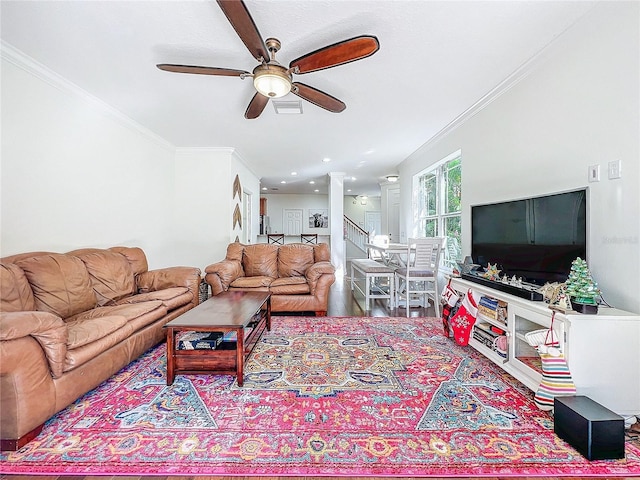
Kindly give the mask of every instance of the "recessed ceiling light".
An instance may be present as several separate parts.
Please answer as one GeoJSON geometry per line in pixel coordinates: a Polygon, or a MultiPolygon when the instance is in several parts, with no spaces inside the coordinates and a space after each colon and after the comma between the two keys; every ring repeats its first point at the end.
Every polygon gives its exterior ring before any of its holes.
{"type": "Polygon", "coordinates": [[[398,181],[399,177],[398,175],[387,175],[386,178],[388,182],[394,182],[398,181]]]}
{"type": "Polygon", "coordinates": [[[268,190],[267,187],[262,187],[263,192],[264,191],[268,190]]]}
{"type": "Polygon", "coordinates": [[[291,173],[292,176],[297,176],[297,172],[294,171],[292,172],[291,173]]]}
{"type": "Polygon", "coordinates": [[[315,189],[314,192],[319,192],[319,189],[315,189]]]}
{"type": "Polygon", "coordinates": [[[347,189],[347,192],[351,192],[352,190],[351,189],[347,189]]]}
{"type": "Polygon", "coordinates": [[[351,177],[352,182],[353,181],[356,181],[357,180],[356,177],[351,177]]]}
{"type": "Polygon", "coordinates": [[[315,184],[315,181],[311,180],[310,182],[309,180],[309,184],[315,184]]]}
{"type": "Polygon", "coordinates": [[[283,180],[279,183],[284,184],[288,183],[284,180],[283,180]]]}

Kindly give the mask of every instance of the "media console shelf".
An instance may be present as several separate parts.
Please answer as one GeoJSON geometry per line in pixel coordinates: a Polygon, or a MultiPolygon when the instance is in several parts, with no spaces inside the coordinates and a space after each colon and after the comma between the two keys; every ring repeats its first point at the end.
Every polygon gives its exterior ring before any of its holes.
{"type": "MultiPolygon", "coordinates": [[[[580,314],[575,312],[555,313],[554,327],[577,389],[577,394],[586,396],[624,417],[640,416],[640,315],[601,306],[597,315],[580,314]]],[[[451,285],[458,292],[465,293],[470,289],[479,296],[486,296],[505,302],[507,306],[506,324],[482,318],[479,322],[492,324],[505,330],[508,341],[508,351],[505,358],[487,345],[471,336],[469,345],[484,355],[532,390],[537,390],[542,376],[540,360],[536,350],[524,339],[527,332],[550,327],[552,311],[545,302],[529,300],[476,283],[459,278],[452,278],[451,285]]]]}

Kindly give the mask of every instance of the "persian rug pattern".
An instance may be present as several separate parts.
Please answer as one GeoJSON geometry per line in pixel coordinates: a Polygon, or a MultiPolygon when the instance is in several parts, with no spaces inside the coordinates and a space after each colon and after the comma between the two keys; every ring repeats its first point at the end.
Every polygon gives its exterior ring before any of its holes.
{"type": "Polygon", "coordinates": [[[403,391],[393,370],[404,370],[406,364],[411,363],[412,359],[410,355],[386,346],[381,347],[377,345],[375,337],[363,335],[332,335],[320,333],[289,336],[272,336],[265,338],[252,355],[252,360],[246,367],[244,388],[264,390],[274,390],[297,391],[299,395],[318,398],[342,391],[366,390],[371,391],[403,391]]]}
{"type": "Polygon", "coordinates": [[[17,452],[1,454],[0,473],[195,475],[237,475],[466,476],[640,475],[640,449],[627,443],[625,459],[589,462],[553,433],[552,417],[535,406],[532,392],[469,347],[462,347],[441,335],[441,319],[411,318],[330,318],[274,317],[272,331],[265,334],[247,362],[244,387],[239,388],[234,377],[221,375],[178,375],[172,387],[166,385],[164,344],[152,350],[49,421],[40,435],[17,452]]]}

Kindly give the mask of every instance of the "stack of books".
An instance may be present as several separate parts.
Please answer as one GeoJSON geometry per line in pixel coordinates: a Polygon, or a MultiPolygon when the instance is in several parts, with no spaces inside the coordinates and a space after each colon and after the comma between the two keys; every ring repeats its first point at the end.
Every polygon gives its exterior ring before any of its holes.
{"type": "Polygon", "coordinates": [[[478,314],[477,312],[478,319],[485,320],[490,320],[495,322],[499,322],[505,325],[507,324],[507,303],[503,301],[487,296],[481,296],[478,306],[478,314]]]}
{"type": "Polygon", "coordinates": [[[212,350],[217,348],[223,340],[223,332],[205,332],[188,331],[179,333],[178,337],[177,350],[212,350]]]}

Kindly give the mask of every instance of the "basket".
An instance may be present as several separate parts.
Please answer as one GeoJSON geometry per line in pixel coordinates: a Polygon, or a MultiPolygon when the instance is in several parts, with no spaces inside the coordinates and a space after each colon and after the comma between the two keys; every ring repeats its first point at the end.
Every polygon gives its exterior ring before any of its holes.
{"type": "Polygon", "coordinates": [[[536,347],[540,345],[559,345],[558,336],[556,330],[551,330],[547,328],[527,332],[524,336],[529,345],[533,347],[536,347]]]}

